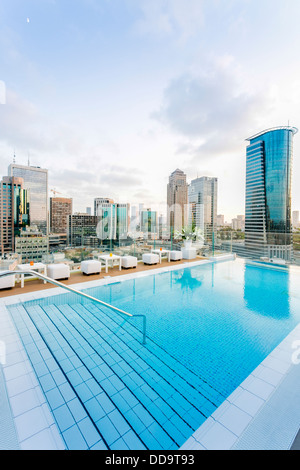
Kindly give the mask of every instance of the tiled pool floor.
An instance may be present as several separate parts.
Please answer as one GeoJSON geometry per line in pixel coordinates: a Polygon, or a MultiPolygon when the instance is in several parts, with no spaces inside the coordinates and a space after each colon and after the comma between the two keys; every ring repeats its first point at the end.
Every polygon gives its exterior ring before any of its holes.
{"type": "Polygon", "coordinates": [[[106,309],[102,311],[94,304],[84,305],[79,304],[54,306],[27,306],[17,305],[9,308],[30,360],[67,448],[84,449],[166,449],[170,450],[179,448],[216,408],[221,398],[219,394],[155,343],[149,339],[146,346],[141,344],[141,332],[128,322],[124,324],[123,319],[118,319],[106,309]]]}

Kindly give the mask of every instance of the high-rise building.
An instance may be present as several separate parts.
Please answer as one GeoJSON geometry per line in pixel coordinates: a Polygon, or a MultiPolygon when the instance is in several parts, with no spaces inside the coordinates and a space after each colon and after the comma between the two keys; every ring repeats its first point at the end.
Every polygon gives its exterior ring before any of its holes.
{"type": "Polygon", "coordinates": [[[266,130],[246,139],[249,143],[246,152],[246,201],[245,224],[245,247],[249,256],[256,257],[266,256],[270,258],[278,257],[289,261],[292,257],[292,231],[291,208],[291,184],[293,149],[293,138],[297,131],[295,127],[283,126],[266,130]]]}
{"type": "Polygon", "coordinates": [[[52,197],[54,198],[50,198],[50,232],[53,234],[63,233],[67,233],[68,219],[69,215],[72,215],[72,199],[70,198],[52,197]]]}
{"type": "Polygon", "coordinates": [[[15,237],[19,236],[21,231],[29,224],[29,205],[27,192],[23,187],[23,179],[15,177],[4,177],[0,183],[0,252],[1,254],[15,251],[15,237]]]}
{"type": "Polygon", "coordinates": [[[176,230],[181,231],[184,226],[187,225],[188,211],[188,185],[186,179],[186,175],[181,169],[177,169],[169,176],[169,182],[167,186],[167,224],[170,229],[171,236],[176,230]]]}
{"type": "Polygon", "coordinates": [[[188,197],[189,201],[189,224],[203,230],[204,239],[209,242],[216,241],[217,229],[217,208],[218,186],[218,182],[217,178],[211,177],[201,177],[190,181],[188,197]]]}
{"type": "Polygon", "coordinates": [[[49,230],[48,215],[48,170],[39,167],[18,165],[14,163],[9,166],[8,175],[11,176],[22,178],[24,182],[24,187],[28,192],[30,207],[30,224],[36,226],[38,230],[42,232],[44,235],[48,235],[49,230]]]}
{"type": "Polygon", "coordinates": [[[138,226],[139,226],[139,217],[138,206],[136,205],[131,205],[130,222],[130,232],[134,232],[136,231],[138,226]]]}
{"type": "Polygon", "coordinates": [[[68,216],[68,244],[71,246],[94,246],[99,244],[99,238],[97,234],[97,229],[99,218],[96,216],[87,215],[87,214],[76,213],[68,216]]]}
{"type": "Polygon", "coordinates": [[[96,198],[94,201],[94,215],[98,217],[99,220],[97,228],[97,235],[100,240],[118,240],[127,238],[130,224],[130,205],[127,203],[114,203],[113,199],[105,198],[96,198]]]}
{"type": "MultiPolygon", "coordinates": [[[[109,198],[101,198],[99,197],[94,199],[94,216],[97,216],[98,214],[98,210],[99,206],[101,209],[103,206],[104,205],[109,204],[114,204],[114,200],[113,200],[109,198]]],[[[104,207],[106,207],[105,205],[104,207]]]]}
{"type": "Polygon", "coordinates": [[[149,208],[141,211],[141,231],[145,233],[151,234],[158,234],[158,225],[157,212],[153,211],[149,208]]]}
{"type": "Polygon", "coordinates": [[[245,216],[241,215],[236,216],[238,217],[232,219],[232,229],[235,230],[239,230],[244,231],[245,225],[245,216]]]}
{"type": "Polygon", "coordinates": [[[49,245],[49,237],[38,231],[36,227],[32,226],[27,229],[21,232],[20,235],[15,238],[15,252],[19,254],[22,258],[22,262],[27,263],[32,261],[37,262],[43,261],[43,258],[48,255],[49,245]]]}
{"type": "Polygon", "coordinates": [[[220,227],[224,226],[225,224],[225,219],[223,214],[219,214],[218,216],[217,214],[217,226],[220,227]]]}
{"type": "Polygon", "coordinates": [[[100,240],[112,240],[116,239],[117,233],[117,212],[116,205],[112,199],[106,198],[96,198],[94,201],[94,216],[98,218],[97,235],[100,240]]]}
{"type": "Polygon", "coordinates": [[[299,228],[300,224],[299,211],[293,211],[292,216],[292,222],[293,228],[299,228]]]}
{"type": "Polygon", "coordinates": [[[130,205],[127,203],[118,203],[116,206],[117,221],[116,228],[116,238],[119,240],[123,239],[127,239],[129,229],[130,221],[130,205]]]}

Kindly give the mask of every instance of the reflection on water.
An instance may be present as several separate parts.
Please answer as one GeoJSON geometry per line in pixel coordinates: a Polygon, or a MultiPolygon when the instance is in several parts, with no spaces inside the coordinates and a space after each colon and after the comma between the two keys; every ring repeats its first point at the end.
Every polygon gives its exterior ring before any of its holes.
{"type": "Polygon", "coordinates": [[[271,269],[265,269],[254,266],[245,264],[244,279],[244,298],[247,307],[256,313],[262,315],[277,319],[287,319],[290,315],[289,286],[290,275],[288,271],[284,272],[271,269]]]}
{"type": "Polygon", "coordinates": [[[192,291],[197,288],[201,286],[204,278],[203,274],[199,273],[195,273],[197,272],[188,269],[178,272],[174,272],[172,277],[172,281],[176,284],[180,285],[181,289],[185,291],[192,291]]]}

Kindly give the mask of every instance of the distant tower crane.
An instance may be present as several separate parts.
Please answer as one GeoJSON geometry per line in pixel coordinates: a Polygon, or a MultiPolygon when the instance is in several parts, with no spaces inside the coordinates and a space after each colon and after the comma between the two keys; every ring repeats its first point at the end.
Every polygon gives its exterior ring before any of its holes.
{"type": "Polygon", "coordinates": [[[56,194],[63,194],[57,191],[55,190],[57,189],[51,189],[50,192],[52,192],[55,198],[56,196],[56,194]]]}

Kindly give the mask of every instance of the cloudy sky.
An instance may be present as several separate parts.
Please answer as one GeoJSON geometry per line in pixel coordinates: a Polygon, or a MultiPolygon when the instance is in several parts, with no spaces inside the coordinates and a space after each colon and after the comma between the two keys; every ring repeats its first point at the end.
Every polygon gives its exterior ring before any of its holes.
{"type": "MultiPolygon", "coordinates": [[[[49,169],[49,186],[65,196],[73,197],[75,211],[81,211],[93,204],[94,197],[110,197],[119,202],[141,203],[153,207],[163,207],[166,201],[166,188],[169,174],[178,167],[185,171],[189,181],[198,176],[214,176],[219,178],[218,213],[224,213],[227,220],[244,213],[245,163],[246,138],[263,129],[288,124],[300,128],[300,63],[297,57],[297,46],[300,40],[300,0],[0,0],[0,176],[6,175],[14,153],[18,164],[31,164],[49,169]]],[[[295,136],[293,191],[293,210],[300,209],[300,133],[295,136]]]]}

